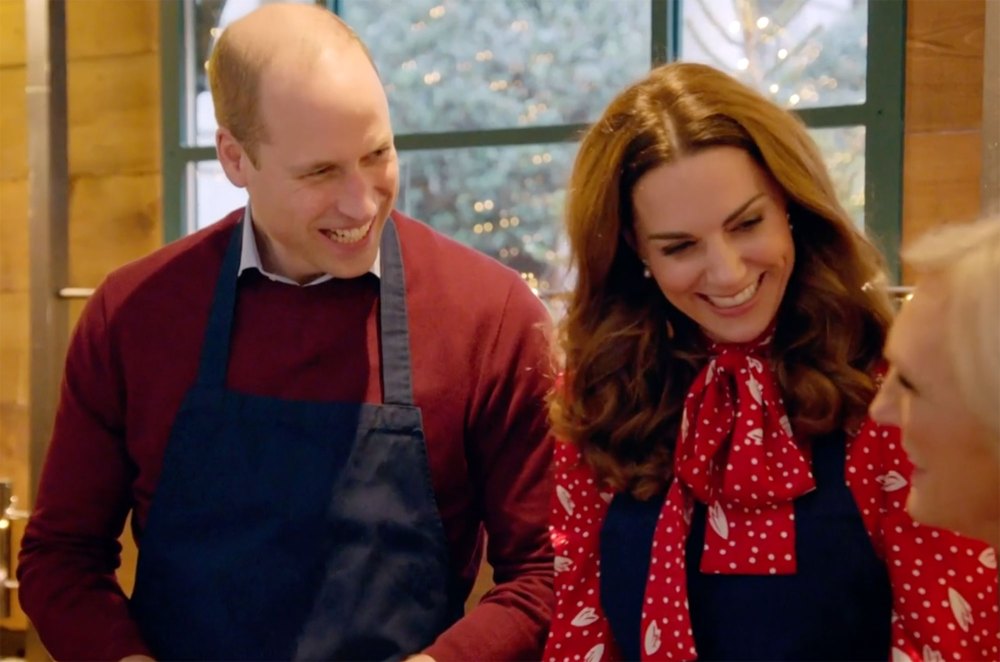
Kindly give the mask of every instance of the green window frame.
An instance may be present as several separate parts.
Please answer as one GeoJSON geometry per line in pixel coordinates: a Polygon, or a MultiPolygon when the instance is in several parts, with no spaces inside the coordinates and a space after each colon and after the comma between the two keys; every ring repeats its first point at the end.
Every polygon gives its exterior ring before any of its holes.
{"type": "MultiPolygon", "coordinates": [[[[865,228],[887,255],[890,278],[900,281],[899,248],[901,236],[906,0],[868,0],[868,35],[878,35],[877,45],[868,39],[865,101],[857,104],[800,109],[795,111],[811,129],[862,126],[865,130],[865,228]]],[[[213,146],[189,146],[185,144],[183,80],[186,74],[184,48],[191,43],[191,35],[185,34],[183,1],[161,2],[161,37],[163,192],[162,206],[165,243],[181,237],[187,227],[187,172],[189,164],[217,159],[213,146]]],[[[513,146],[577,141],[586,123],[430,133],[396,134],[396,146],[400,152],[432,149],[513,146]]],[[[649,0],[651,16],[650,67],[677,59],[681,50],[683,0],[649,0]]],[[[326,0],[325,5],[339,14],[343,0],[326,0]]]]}

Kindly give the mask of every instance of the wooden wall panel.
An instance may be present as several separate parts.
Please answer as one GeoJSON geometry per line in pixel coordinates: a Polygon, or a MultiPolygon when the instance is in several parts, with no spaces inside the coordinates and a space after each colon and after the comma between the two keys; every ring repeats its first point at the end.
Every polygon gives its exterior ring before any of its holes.
{"type": "Polygon", "coordinates": [[[904,146],[908,161],[903,205],[907,215],[904,242],[918,236],[936,225],[974,220],[979,214],[979,194],[981,163],[981,142],[978,130],[961,132],[928,132],[907,134],[904,146]]]}
{"type": "MultiPolygon", "coordinates": [[[[29,351],[28,296],[26,291],[1,291],[0,296],[0,390],[0,458],[3,466],[0,477],[12,480],[20,505],[27,505],[27,488],[30,480],[28,454],[29,399],[28,395],[29,351]]],[[[27,625],[27,619],[14,599],[12,603],[12,611],[9,617],[0,620],[0,626],[12,630],[23,630],[27,625]]],[[[23,522],[16,522],[12,529],[13,553],[15,557],[20,545],[20,537],[23,533],[23,522]]]]}
{"type": "MultiPolygon", "coordinates": [[[[0,478],[11,479],[20,504],[27,504],[29,479],[28,450],[28,399],[29,347],[28,284],[26,100],[24,94],[26,79],[25,58],[24,0],[0,0],[0,467],[0,478]]],[[[0,620],[0,628],[23,629],[27,621],[14,599],[12,603],[12,616],[0,620]]],[[[12,539],[16,552],[23,527],[23,522],[16,522],[12,527],[12,539]]]]}
{"type": "Polygon", "coordinates": [[[0,0],[0,67],[24,65],[26,59],[25,42],[24,0],[0,0]]]}
{"type": "Polygon", "coordinates": [[[906,59],[907,78],[906,91],[906,127],[908,132],[965,129],[976,129],[980,126],[982,111],[983,53],[985,0],[911,0],[908,7],[908,33],[906,59]]]}
{"type": "MultiPolygon", "coordinates": [[[[23,179],[27,178],[26,101],[24,93],[26,81],[26,74],[24,66],[0,68],[0,180],[23,179]]],[[[0,214],[5,214],[1,208],[0,214]]]]}
{"type": "MultiPolygon", "coordinates": [[[[27,213],[28,201],[27,180],[0,180],[0,292],[27,292],[29,283],[28,258],[28,240],[27,213]]],[[[7,315],[5,310],[3,317],[7,315]]]]}
{"type": "MultiPolygon", "coordinates": [[[[999,0],[908,0],[907,23],[904,160],[903,173],[903,246],[924,232],[940,224],[973,220],[979,215],[982,148],[983,61],[986,2],[999,0]]],[[[904,264],[903,283],[910,283],[913,278],[904,264]]]]}
{"type": "Polygon", "coordinates": [[[139,55],[70,61],[68,74],[69,100],[69,153],[71,174],[104,175],[159,172],[160,167],[158,55],[150,53],[143,53],[139,55]]]}
{"type": "Polygon", "coordinates": [[[68,5],[67,18],[67,52],[70,61],[87,58],[128,55],[157,52],[159,37],[158,29],[159,3],[155,0],[85,0],[85,2],[72,2],[68,5]]]}
{"type": "MultiPolygon", "coordinates": [[[[29,347],[28,296],[25,292],[1,292],[0,297],[0,307],[3,311],[4,320],[0,327],[0,365],[3,371],[3,379],[0,379],[0,402],[4,405],[26,406],[28,402],[28,351],[29,347]]],[[[7,453],[12,451],[11,447],[5,445],[0,453],[0,457],[8,457],[7,453]]],[[[14,449],[13,455],[27,457],[25,444],[24,452],[14,449]]],[[[4,461],[4,474],[13,466],[4,461]]]]}
{"type": "Polygon", "coordinates": [[[95,287],[113,269],[155,250],[161,243],[159,218],[160,196],[160,173],[138,175],[78,176],[73,178],[70,215],[73,220],[70,227],[70,281],[81,287],[95,287]]]}

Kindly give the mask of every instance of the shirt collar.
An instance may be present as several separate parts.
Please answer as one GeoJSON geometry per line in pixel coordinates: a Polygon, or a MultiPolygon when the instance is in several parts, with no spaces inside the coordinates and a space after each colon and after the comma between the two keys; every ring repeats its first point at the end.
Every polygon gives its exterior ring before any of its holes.
{"type": "MultiPolygon", "coordinates": [[[[291,279],[268,271],[263,268],[255,237],[255,232],[253,227],[251,210],[248,204],[245,210],[242,234],[242,243],[241,260],[238,275],[249,269],[256,269],[263,275],[273,281],[298,286],[313,286],[330,280],[334,277],[329,274],[324,274],[304,284],[300,284],[291,279]]],[[[377,251],[373,264],[368,272],[380,278],[380,251],[377,251]]]]}

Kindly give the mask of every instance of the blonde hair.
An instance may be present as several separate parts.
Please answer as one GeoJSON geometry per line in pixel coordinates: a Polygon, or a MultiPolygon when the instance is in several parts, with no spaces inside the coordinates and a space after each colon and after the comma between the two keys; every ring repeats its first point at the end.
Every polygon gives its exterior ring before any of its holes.
{"type": "Polygon", "coordinates": [[[257,12],[274,10],[292,12],[301,15],[308,12],[311,31],[303,31],[286,46],[280,33],[263,43],[240,33],[240,20],[224,30],[212,50],[207,66],[207,72],[218,126],[228,129],[243,148],[254,166],[258,166],[258,146],[267,139],[267,129],[260,112],[260,86],[263,73],[279,54],[278,50],[297,49],[295,53],[305,63],[328,45],[330,37],[347,38],[361,48],[374,68],[370,52],[352,28],[339,17],[325,8],[309,5],[278,5],[266,5],[257,12]]]}
{"type": "Polygon", "coordinates": [[[584,137],[574,167],[568,192],[566,224],[577,281],[559,331],[566,377],[550,398],[551,419],[556,433],[579,447],[600,478],[616,489],[626,489],[642,499],[667,486],[684,397],[705,357],[700,334],[695,324],[670,305],[652,280],[644,278],[641,260],[625,239],[633,228],[632,191],[638,180],[652,169],[713,146],[732,146],[744,150],[770,175],[787,197],[796,251],[795,265],[779,313],[773,347],[777,372],[791,421],[800,435],[818,435],[851,426],[863,418],[876,389],[874,374],[891,316],[891,305],[883,287],[883,259],[859,231],[838,201],[820,153],[798,119],[731,77],[708,66],[674,62],[656,69],[618,95],[584,137]]]}
{"type": "Polygon", "coordinates": [[[973,223],[943,226],[923,235],[903,252],[904,260],[918,272],[918,289],[920,279],[942,279],[947,293],[947,311],[942,322],[945,350],[953,367],[959,394],[974,415],[992,431],[1000,449],[1000,215],[973,223]]]}

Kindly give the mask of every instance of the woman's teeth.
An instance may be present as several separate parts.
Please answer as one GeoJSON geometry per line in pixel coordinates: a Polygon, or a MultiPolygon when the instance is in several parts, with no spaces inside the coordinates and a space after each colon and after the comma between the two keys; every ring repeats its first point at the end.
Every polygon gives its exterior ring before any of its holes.
{"type": "Polygon", "coordinates": [[[331,239],[339,243],[356,243],[366,236],[372,225],[373,221],[370,221],[361,227],[350,229],[333,229],[323,230],[324,234],[331,239]]]}
{"type": "Polygon", "coordinates": [[[738,306],[744,303],[754,296],[760,284],[759,278],[734,296],[729,297],[705,296],[715,306],[721,308],[730,308],[738,306]]]}

